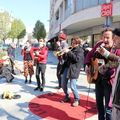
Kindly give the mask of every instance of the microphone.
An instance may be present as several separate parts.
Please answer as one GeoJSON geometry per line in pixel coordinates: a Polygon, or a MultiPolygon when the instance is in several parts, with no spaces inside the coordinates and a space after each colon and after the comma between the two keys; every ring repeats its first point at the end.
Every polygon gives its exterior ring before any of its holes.
{"type": "Polygon", "coordinates": [[[105,43],[102,43],[100,46],[100,48],[103,48],[105,45],[105,43]]]}
{"type": "Polygon", "coordinates": [[[96,51],[95,50],[94,57],[98,57],[101,58],[101,55],[103,55],[101,54],[103,50],[103,49],[106,49],[104,47],[105,46],[105,43],[103,43],[99,46],[96,48],[96,51]],[[101,55],[100,54],[101,54],[101,55]]]}
{"type": "Polygon", "coordinates": [[[102,48],[104,48],[105,44],[106,43],[102,43],[101,45],[97,47],[95,52],[97,52],[102,48]]]}

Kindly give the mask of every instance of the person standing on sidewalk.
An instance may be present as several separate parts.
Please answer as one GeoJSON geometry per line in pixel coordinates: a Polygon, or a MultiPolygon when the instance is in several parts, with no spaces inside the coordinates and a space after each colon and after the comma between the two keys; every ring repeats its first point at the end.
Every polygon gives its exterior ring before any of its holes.
{"type": "MultiPolygon", "coordinates": [[[[103,74],[102,75],[99,71],[98,74],[98,76],[95,84],[95,88],[96,100],[98,112],[98,120],[111,120],[111,115],[112,109],[109,105],[110,98],[112,91],[112,82],[115,76],[115,70],[112,68],[108,68],[106,72],[103,74]],[[105,98],[105,101],[104,100],[105,98]],[[105,106],[104,104],[105,103],[105,106]]],[[[110,28],[106,28],[102,33],[102,40],[98,41],[98,42],[92,50],[88,53],[86,58],[85,61],[85,62],[88,67],[86,67],[86,72],[90,73],[89,67],[91,60],[91,58],[96,58],[100,61],[99,66],[100,68],[102,63],[102,65],[105,64],[106,64],[110,61],[107,59],[98,52],[97,49],[98,48],[103,45],[104,45],[105,48],[111,53],[112,53],[116,54],[116,50],[114,49],[114,45],[112,29],[110,28]]]]}
{"type": "Polygon", "coordinates": [[[10,59],[11,68],[12,70],[12,74],[15,74],[14,67],[15,62],[14,64],[15,58],[15,53],[16,47],[15,43],[11,43],[8,48],[7,51],[8,55],[10,59]]]}
{"type": "Polygon", "coordinates": [[[35,53],[35,57],[37,57],[36,70],[36,75],[37,83],[37,87],[33,90],[38,90],[43,91],[45,86],[45,74],[47,61],[48,55],[48,49],[45,45],[45,40],[44,39],[40,39],[39,42],[39,48],[35,53]],[[41,81],[40,78],[40,72],[41,74],[41,81]]]}
{"type": "MultiPolygon", "coordinates": [[[[62,32],[61,31],[58,37],[58,41],[56,42],[57,44],[57,51],[62,52],[62,51],[64,48],[68,48],[67,38],[66,34],[65,34],[62,32]]],[[[62,59],[62,55],[57,55],[58,60],[57,69],[57,75],[58,83],[58,87],[56,88],[60,89],[61,87],[61,83],[62,73],[61,75],[62,66],[64,62],[63,57],[62,59]]]]}
{"type": "Polygon", "coordinates": [[[63,67],[63,71],[62,84],[62,88],[65,94],[65,98],[60,102],[70,102],[70,97],[68,89],[68,80],[70,80],[70,86],[74,96],[74,102],[72,104],[73,107],[75,107],[79,105],[80,103],[80,97],[78,92],[76,83],[79,76],[81,67],[82,67],[84,55],[84,52],[81,45],[81,40],[80,38],[76,36],[76,37],[73,38],[71,42],[71,46],[72,48],[71,50],[67,48],[64,49],[64,53],[63,57],[65,62],[64,61],[63,67]]]}
{"type": "Polygon", "coordinates": [[[31,45],[31,42],[28,40],[25,45],[24,47],[23,45],[22,52],[24,64],[24,69],[25,83],[27,83],[28,81],[28,75],[30,77],[29,80],[29,83],[31,83],[31,79],[33,74],[34,74],[33,64],[34,54],[33,55],[34,51],[34,50],[31,45]]]}

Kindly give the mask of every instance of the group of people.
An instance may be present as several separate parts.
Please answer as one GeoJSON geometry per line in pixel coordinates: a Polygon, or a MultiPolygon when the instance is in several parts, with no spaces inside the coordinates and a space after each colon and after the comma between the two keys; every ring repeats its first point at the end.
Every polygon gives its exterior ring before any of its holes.
{"type": "Polygon", "coordinates": [[[36,58],[36,71],[35,74],[36,72],[37,87],[33,90],[38,90],[43,91],[45,86],[45,76],[46,66],[48,55],[48,49],[45,45],[45,41],[44,39],[40,39],[39,42],[39,47],[33,47],[31,41],[27,41],[25,45],[23,46],[22,51],[23,58],[24,64],[24,69],[25,83],[27,83],[28,82],[28,78],[29,76],[29,83],[33,82],[32,81],[32,75],[34,74],[33,63],[33,62],[36,58]],[[41,74],[41,78],[40,80],[40,76],[41,74]]]}
{"type": "Polygon", "coordinates": [[[3,57],[3,60],[0,61],[0,78],[5,78],[8,83],[12,82],[14,78],[13,74],[15,74],[14,67],[15,53],[16,45],[13,43],[11,43],[8,48],[7,51],[8,56],[3,57]]]}
{"type": "MultiPolygon", "coordinates": [[[[98,76],[95,83],[95,88],[96,102],[98,113],[98,120],[118,120],[120,116],[120,99],[119,95],[120,85],[120,64],[119,66],[120,60],[120,29],[117,28],[113,30],[111,28],[107,28],[102,32],[102,36],[101,38],[92,49],[93,50],[89,51],[85,57],[86,72],[89,73],[90,71],[91,60],[92,58],[96,59],[97,58],[99,63],[97,64],[99,65],[98,72],[98,76]]],[[[61,101],[62,103],[71,101],[70,95],[68,89],[68,81],[70,82],[70,86],[73,94],[74,96],[74,100],[72,104],[70,104],[74,107],[80,105],[80,96],[78,92],[77,85],[77,80],[79,76],[81,68],[82,68],[84,57],[84,51],[82,45],[82,40],[78,36],[74,36],[71,40],[71,45],[69,48],[67,41],[67,36],[62,31],[58,36],[57,47],[58,53],[57,51],[56,55],[58,58],[57,72],[58,84],[58,89],[62,88],[64,92],[65,96],[63,100],[61,101]]],[[[27,41],[25,45],[23,46],[22,51],[23,58],[24,64],[24,69],[25,83],[27,83],[28,81],[28,77],[29,75],[29,83],[33,82],[32,81],[32,75],[34,74],[33,63],[34,59],[36,59],[36,72],[37,87],[33,90],[38,90],[43,91],[45,86],[45,76],[46,66],[48,55],[48,49],[45,44],[45,40],[40,38],[39,43],[39,47],[37,48],[32,46],[32,45],[31,41],[27,41]],[[40,80],[40,76],[41,74],[41,78],[40,80]]],[[[10,56],[10,52],[9,54],[11,62],[11,64],[15,56],[10,56]]],[[[10,73],[14,74],[13,63],[12,66],[12,72],[10,73]]],[[[0,69],[2,65],[3,64],[0,64],[0,69]]],[[[13,79],[12,77],[11,80],[13,79]]]]}
{"type": "MultiPolygon", "coordinates": [[[[39,45],[39,47],[33,47],[32,44],[30,40],[26,41],[27,42],[23,45],[21,53],[23,56],[24,71],[25,83],[27,83],[29,78],[29,83],[33,82],[32,81],[32,77],[34,73],[34,70],[33,65],[35,58],[36,60],[36,73],[35,71],[36,75],[37,87],[33,90],[38,90],[43,91],[45,86],[45,76],[46,66],[48,54],[48,49],[45,44],[45,40],[44,39],[40,39],[38,43],[39,45]],[[40,80],[40,76],[41,74],[41,78],[40,80]]],[[[11,43],[9,46],[7,51],[8,57],[6,57],[4,61],[0,61],[0,78],[5,78],[7,82],[12,82],[14,78],[14,74],[15,76],[16,74],[14,69],[16,65],[15,60],[15,51],[16,47],[14,43],[11,43]],[[7,65],[6,63],[7,60],[7,65]]],[[[17,69],[19,69],[18,66],[17,69]]]]}
{"type": "Polygon", "coordinates": [[[119,66],[120,60],[119,55],[120,57],[120,29],[118,29],[112,30],[111,28],[107,28],[102,32],[102,36],[100,42],[99,40],[90,52],[88,52],[88,53],[85,60],[86,67],[86,71],[87,73],[90,72],[89,67],[91,63],[91,58],[97,58],[99,63],[99,61],[100,61],[98,69],[99,70],[97,79],[96,80],[95,85],[95,89],[96,101],[98,113],[98,120],[119,120],[120,114],[120,108],[119,99],[120,101],[119,93],[120,85],[119,87],[120,74],[120,70],[118,66],[119,66]]]}
{"type": "MultiPolygon", "coordinates": [[[[120,81],[120,64],[119,66],[120,60],[120,29],[117,28],[113,30],[114,29],[109,28],[105,28],[102,32],[102,34],[101,38],[92,49],[92,50],[89,51],[85,57],[85,58],[84,62],[86,66],[85,70],[87,74],[88,73],[90,72],[91,59],[93,58],[98,60],[98,74],[97,78],[95,82],[95,86],[96,104],[98,112],[98,120],[118,120],[120,116],[120,99],[119,94],[120,84],[119,79],[120,81]]],[[[70,102],[70,97],[68,89],[68,79],[70,82],[70,86],[74,96],[74,101],[72,104],[74,107],[79,105],[80,103],[80,97],[77,88],[76,83],[80,73],[82,58],[83,60],[84,53],[81,42],[82,40],[78,37],[73,37],[71,43],[71,48],[73,49],[69,49],[67,42],[66,36],[64,33],[60,33],[58,37],[57,48],[60,51],[57,56],[59,61],[58,64],[57,69],[57,73],[58,81],[59,85],[58,88],[62,88],[65,94],[65,97],[62,102],[70,102]]]]}

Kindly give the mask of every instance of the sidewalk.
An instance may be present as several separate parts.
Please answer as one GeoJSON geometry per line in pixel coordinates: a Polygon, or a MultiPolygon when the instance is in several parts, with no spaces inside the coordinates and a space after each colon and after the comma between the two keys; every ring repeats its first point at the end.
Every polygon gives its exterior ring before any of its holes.
{"type": "MultiPolygon", "coordinates": [[[[33,76],[31,84],[27,83],[27,84],[24,83],[24,79],[23,75],[16,75],[15,78],[12,83],[6,83],[6,81],[5,79],[1,79],[0,82],[0,95],[6,90],[12,91],[14,93],[21,95],[21,98],[19,99],[10,99],[12,100],[2,99],[0,97],[0,120],[40,120],[40,117],[37,116],[30,112],[29,108],[28,107],[28,102],[36,96],[50,92],[57,92],[57,90],[55,87],[58,85],[56,75],[56,70],[57,60],[52,53],[53,52],[49,52],[47,68],[46,73],[46,86],[44,92],[36,91],[34,91],[34,89],[36,86],[36,81],[35,76],[33,76]]],[[[81,94],[88,95],[89,88],[89,84],[87,82],[86,78],[86,74],[83,72],[81,72],[80,75],[78,82],[78,89],[80,93],[81,94]]],[[[91,85],[90,87],[90,91],[89,96],[93,97],[93,98],[95,97],[94,90],[94,85],[91,85]]],[[[97,115],[96,115],[92,117],[88,119],[85,120],[97,120],[97,115]]],[[[18,62],[21,64],[22,66],[22,62],[18,62]]]]}

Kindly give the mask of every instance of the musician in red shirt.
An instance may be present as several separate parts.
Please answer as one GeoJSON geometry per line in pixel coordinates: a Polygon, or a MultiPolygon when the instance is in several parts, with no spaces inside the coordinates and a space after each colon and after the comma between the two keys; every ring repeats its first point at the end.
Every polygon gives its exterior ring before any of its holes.
{"type": "Polygon", "coordinates": [[[36,70],[36,75],[37,83],[37,87],[33,90],[38,90],[43,91],[43,90],[45,86],[45,76],[46,66],[48,55],[48,49],[45,45],[45,40],[44,39],[40,39],[39,42],[39,48],[35,53],[35,57],[37,57],[36,70]],[[40,74],[41,72],[41,81],[40,79],[40,75],[39,77],[40,74]]]}

